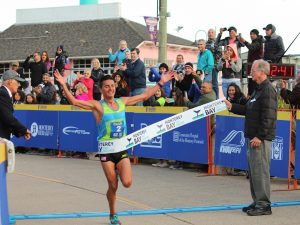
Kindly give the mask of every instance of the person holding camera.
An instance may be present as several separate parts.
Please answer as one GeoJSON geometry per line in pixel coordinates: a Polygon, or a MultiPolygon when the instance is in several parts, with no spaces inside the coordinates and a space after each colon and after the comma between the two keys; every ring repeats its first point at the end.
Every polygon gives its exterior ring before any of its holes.
{"type": "Polygon", "coordinates": [[[43,74],[48,73],[47,67],[46,67],[45,63],[41,60],[41,56],[39,52],[34,52],[34,54],[33,55],[29,55],[25,60],[23,64],[24,69],[28,70],[29,68],[30,70],[31,86],[34,87],[35,87],[42,83],[43,74]],[[33,62],[29,62],[31,58],[33,58],[33,62]]]}
{"type": "Polygon", "coordinates": [[[241,77],[242,61],[239,57],[237,49],[236,44],[233,43],[226,46],[226,48],[223,53],[223,55],[219,62],[217,66],[218,71],[222,71],[222,88],[224,96],[227,97],[226,95],[229,84],[234,83],[240,87],[241,87],[241,80],[240,82],[241,77]]]}
{"type": "Polygon", "coordinates": [[[227,28],[220,28],[220,32],[217,37],[216,41],[216,45],[219,46],[226,46],[230,44],[236,44],[239,57],[240,59],[241,57],[241,47],[243,47],[246,45],[240,41],[241,34],[238,35],[237,33],[237,29],[233,26],[232,26],[228,28],[229,35],[230,36],[223,39],[221,39],[222,35],[224,31],[227,31],[227,28]]]}

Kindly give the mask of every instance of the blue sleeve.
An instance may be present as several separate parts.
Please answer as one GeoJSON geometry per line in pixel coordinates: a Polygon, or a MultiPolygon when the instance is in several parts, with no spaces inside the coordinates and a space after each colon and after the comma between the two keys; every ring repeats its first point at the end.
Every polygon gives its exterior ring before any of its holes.
{"type": "Polygon", "coordinates": [[[154,67],[150,68],[149,76],[148,77],[150,82],[159,82],[161,77],[161,76],[158,71],[154,68],[152,68],[154,67]]]}
{"type": "Polygon", "coordinates": [[[110,62],[114,62],[116,59],[118,52],[117,50],[114,54],[109,53],[108,55],[109,59],[110,62]]]}

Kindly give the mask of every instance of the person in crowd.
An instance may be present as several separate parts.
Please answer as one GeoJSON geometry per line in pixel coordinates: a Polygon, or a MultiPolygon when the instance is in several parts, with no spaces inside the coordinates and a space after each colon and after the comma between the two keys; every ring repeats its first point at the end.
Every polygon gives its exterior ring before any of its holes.
{"type": "Polygon", "coordinates": [[[32,93],[30,93],[26,95],[25,98],[25,104],[37,104],[36,98],[34,94],[32,93]]]}
{"type": "Polygon", "coordinates": [[[19,85],[20,87],[20,82],[26,81],[18,75],[19,74],[12,70],[6,70],[2,76],[3,83],[0,89],[0,106],[1,104],[0,111],[0,137],[5,139],[10,140],[11,134],[16,135],[14,136],[19,137],[24,136],[25,140],[29,140],[31,136],[31,132],[22,124],[15,118],[13,114],[14,110],[13,105],[13,101],[12,96],[17,92],[19,85]]]}
{"type": "Polygon", "coordinates": [[[222,56],[222,50],[221,46],[216,45],[216,31],[212,28],[208,30],[208,39],[206,42],[206,49],[210,50],[212,52],[214,59],[214,67],[212,71],[212,79],[213,89],[215,92],[218,99],[219,96],[219,89],[218,78],[218,74],[217,65],[219,61],[222,56]]]}
{"type": "Polygon", "coordinates": [[[265,35],[264,50],[264,60],[265,60],[272,63],[281,63],[282,61],[282,57],[285,51],[285,49],[282,37],[276,34],[276,27],[272,24],[268,24],[267,26],[263,28],[265,31],[266,37],[265,35]]]}
{"type": "Polygon", "coordinates": [[[109,52],[108,57],[110,62],[115,64],[114,68],[114,72],[116,71],[121,64],[123,60],[125,57],[126,51],[130,51],[127,46],[127,42],[125,40],[121,40],[119,43],[119,48],[114,54],[112,48],[109,48],[108,51],[109,52]]]}
{"type": "Polygon", "coordinates": [[[24,78],[26,78],[22,68],[19,67],[19,62],[17,61],[15,61],[10,63],[10,70],[16,71],[20,76],[22,78],[26,80],[20,84],[22,85],[18,87],[19,90],[23,90],[25,94],[30,93],[32,88],[31,87],[29,84],[29,82],[24,78]]]}
{"type": "MultiPolygon", "coordinates": [[[[171,72],[162,76],[161,80],[154,86],[147,89],[144,93],[130,97],[123,97],[119,99],[114,99],[115,91],[115,86],[114,81],[111,76],[105,76],[101,79],[100,84],[101,93],[103,94],[103,99],[100,101],[93,100],[85,101],[76,100],[73,95],[69,92],[64,79],[57,70],[54,74],[60,84],[71,104],[88,110],[92,110],[94,116],[98,127],[99,135],[97,141],[102,142],[100,141],[114,140],[126,136],[125,106],[134,105],[140,101],[144,101],[151,97],[157,90],[163,87],[164,83],[173,78],[175,72],[171,72]]],[[[111,152],[106,154],[100,153],[100,159],[104,173],[107,179],[108,185],[107,197],[110,211],[110,224],[121,224],[118,218],[115,206],[116,204],[116,194],[118,186],[118,180],[120,180],[124,187],[130,188],[132,181],[132,172],[127,150],[125,148],[124,151],[116,152],[111,152]],[[117,178],[119,175],[120,179],[117,178]]]]}
{"type": "Polygon", "coordinates": [[[64,51],[64,46],[62,45],[58,45],[60,46],[57,46],[55,54],[55,58],[53,67],[53,71],[58,70],[59,70],[62,75],[64,72],[65,65],[67,61],[68,56],[65,50],[64,51]]]}
{"type": "Polygon", "coordinates": [[[300,69],[297,70],[296,80],[296,84],[292,91],[288,90],[286,86],[287,86],[286,81],[284,80],[280,80],[280,88],[281,86],[280,96],[284,99],[285,103],[290,104],[292,109],[293,108],[296,109],[300,109],[300,69]]]}
{"type": "MultiPolygon", "coordinates": [[[[140,51],[138,48],[134,48],[132,49],[131,50],[131,57],[132,61],[130,65],[131,66],[127,68],[126,64],[121,64],[120,69],[128,80],[131,91],[130,92],[130,96],[135,96],[140,94],[144,92],[146,88],[146,84],[145,67],[144,63],[140,60],[139,55],[140,51]]],[[[142,104],[144,103],[141,102],[137,103],[140,106],[144,105],[142,104]]]]}
{"type": "Polygon", "coordinates": [[[185,64],[185,68],[184,69],[185,71],[184,76],[181,76],[181,74],[177,74],[175,75],[176,83],[177,88],[178,88],[184,93],[185,97],[187,96],[189,97],[190,101],[193,101],[195,96],[188,96],[188,94],[193,85],[194,80],[197,86],[198,85],[200,88],[202,82],[200,78],[196,73],[193,68],[193,64],[189,62],[185,64]]]}
{"type": "MultiPolygon", "coordinates": [[[[252,29],[250,32],[251,43],[247,42],[243,37],[240,37],[240,41],[245,44],[245,45],[248,49],[248,53],[247,62],[248,64],[252,63],[256,60],[259,59],[263,59],[263,50],[264,52],[263,45],[264,40],[263,38],[260,34],[259,36],[259,31],[256,29],[252,29]]],[[[248,75],[248,96],[252,96],[250,95],[252,94],[256,84],[252,79],[252,77],[248,75]]]]}
{"type": "Polygon", "coordinates": [[[92,58],[91,65],[92,68],[91,73],[91,78],[94,82],[93,91],[93,99],[98,100],[102,99],[101,98],[101,95],[99,87],[99,82],[104,75],[104,72],[101,67],[100,61],[96,58],[94,58],[93,60],[92,58]]]}
{"type": "Polygon", "coordinates": [[[206,49],[206,43],[204,39],[200,39],[198,42],[198,51],[199,49],[198,57],[197,70],[200,71],[203,76],[203,80],[212,82],[212,73],[214,66],[214,60],[212,52],[210,50],[206,49]]]}
{"type": "Polygon", "coordinates": [[[13,94],[13,104],[23,104],[25,100],[25,94],[22,90],[18,89],[16,93],[13,94]]]}
{"type": "Polygon", "coordinates": [[[87,87],[88,91],[89,100],[93,100],[93,94],[94,82],[92,78],[91,77],[91,71],[89,69],[85,69],[83,75],[78,72],[77,73],[77,80],[74,81],[73,87],[74,89],[78,82],[81,82],[87,87]]]}
{"type": "Polygon", "coordinates": [[[219,46],[223,46],[225,47],[229,45],[230,44],[236,44],[238,55],[240,59],[241,57],[241,47],[242,47],[246,46],[240,40],[240,35],[237,34],[237,29],[234,27],[232,26],[228,28],[229,36],[230,37],[225,37],[225,38],[221,40],[222,34],[225,30],[226,32],[226,28],[220,28],[220,32],[217,37],[216,41],[216,45],[219,46]]]}
{"type": "Polygon", "coordinates": [[[204,81],[201,85],[201,92],[202,94],[199,99],[196,103],[191,102],[188,98],[185,97],[184,100],[186,104],[186,106],[190,109],[213,101],[216,100],[216,95],[212,88],[212,83],[209,81],[204,81]]]}
{"type": "MultiPolygon", "coordinates": [[[[167,64],[165,63],[161,63],[158,68],[159,70],[158,72],[155,67],[151,67],[150,70],[148,77],[149,81],[152,82],[158,82],[163,74],[169,71],[169,68],[167,64]]],[[[163,88],[165,95],[169,97],[170,96],[171,88],[171,81],[165,84],[163,88]]]]}
{"type": "Polygon", "coordinates": [[[50,71],[51,67],[52,67],[51,62],[49,58],[48,52],[46,51],[42,51],[41,59],[44,63],[46,66],[48,72],[50,71]]]}
{"type": "Polygon", "coordinates": [[[43,83],[40,85],[34,88],[33,87],[33,91],[36,95],[37,100],[38,104],[55,104],[56,102],[55,97],[56,91],[55,86],[51,83],[50,76],[47,72],[43,76],[43,83]]]}
{"type": "Polygon", "coordinates": [[[86,101],[90,100],[88,94],[88,90],[86,86],[81,82],[78,82],[75,86],[75,98],[78,100],[86,101]]]}
{"type": "Polygon", "coordinates": [[[23,64],[24,69],[28,70],[29,68],[30,70],[31,85],[33,88],[39,85],[42,81],[43,74],[48,73],[47,67],[46,67],[45,63],[41,60],[41,56],[39,52],[34,52],[34,54],[27,57],[23,64]],[[29,61],[33,56],[33,62],[29,62],[29,61]]]}
{"type": "MultiPolygon", "coordinates": [[[[183,55],[179,54],[176,57],[176,63],[177,64],[173,65],[172,70],[176,71],[178,73],[176,74],[181,74],[183,77],[184,71],[184,59],[183,55]]],[[[173,80],[172,78],[171,85],[171,90],[174,90],[176,86],[176,82],[175,77],[173,80]]]]}
{"type": "MultiPolygon", "coordinates": [[[[60,99],[61,97],[60,104],[63,105],[70,105],[70,104],[66,96],[64,91],[62,90],[61,95],[60,99]]],[[[66,82],[66,86],[70,92],[70,85],[67,83],[66,82]]]]}
{"type": "Polygon", "coordinates": [[[114,77],[115,85],[116,87],[115,98],[118,98],[127,96],[127,84],[125,80],[124,80],[120,74],[116,74],[114,77]]]}
{"type": "Polygon", "coordinates": [[[235,44],[231,44],[227,46],[226,45],[226,50],[224,52],[222,57],[219,61],[217,68],[220,71],[222,71],[222,86],[223,94],[225,95],[227,91],[228,85],[233,82],[237,84],[240,88],[241,84],[241,80],[240,82],[241,77],[242,61],[239,57],[237,51],[236,45],[235,44]]]}
{"type": "Polygon", "coordinates": [[[226,96],[228,97],[226,99],[232,103],[238,104],[245,105],[247,101],[247,99],[243,93],[238,85],[235,84],[237,83],[230,83],[228,87],[226,96]]]}
{"type": "Polygon", "coordinates": [[[258,84],[255,89],[254,93],[247,102],[246,105],[235,104],[225,100],[226,105],[229,111],[241,115],[245,115],[245,122],[244,133],[247,140],[247,154],[250,186],[253,202],[248,206],[241,210],[251,216],[270,215],[272,214],[270,197],[270,165],[272,142],[275,136],[277,117],[277,96],[276,91],[267,77],[270,72],[270,64],[262,59],[254,61],[251,69],[251,73],[254,81],[258,84]]]}
{"type": "Polygon", "coordinates": [[[131,54],[129,49],[128,48],[125,52],[125,57],[122,61],[122,63],[125,63],[127,67],[127,69],[130,65],[132,61],[131,58],[131,54]]]}
{"type": "Polygon", "coordinates": [[[144,102],[144,106],[153,106],[151,107],[158,106],[164,106],[166,102],[166,96],[165,96],[163,88],[161,88],[157,90],[154,95],[150,97],[147,101],[144,102]]]}

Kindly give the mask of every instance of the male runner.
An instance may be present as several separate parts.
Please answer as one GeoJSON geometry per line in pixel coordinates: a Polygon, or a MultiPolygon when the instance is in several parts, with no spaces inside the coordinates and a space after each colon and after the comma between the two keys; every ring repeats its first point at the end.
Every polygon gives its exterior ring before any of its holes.
{"type": "MultiPolygon", "coordinates": [[[[110,75],[107,75],[101,78],[99,87],[104,98],[100,101],[92,100],[88,101],[76,100],[67,88],[65,78],[56,70],[54,74],[57,80],[61,86],[68,100],[71,104],[87,110],[92,110],[94,116],[98,127],[98,141],[105,141],[120,138],[126,136],[126,131],[125,106],[130,105],[134,105],[140,101],[144,101],[154,95],[156,91],[162,87],[165,83],[173,78],[176,72],[172,71],[162,76],[160,81],[154,86],[149,88],[142,94],[131,97],[114,98],[115,92],[115,85],[114,81],[110,75]]],[[[115,207],[118,184],[117,172],[124,187],[129,188],[132,183],[132,171],[126,148],[124,151],[107,154],[100,154],[100,159],[102,167],[108,183],[107,197],[110,211],[110,225],[120,225],[121,223],[118,218],[115,207]]]]}

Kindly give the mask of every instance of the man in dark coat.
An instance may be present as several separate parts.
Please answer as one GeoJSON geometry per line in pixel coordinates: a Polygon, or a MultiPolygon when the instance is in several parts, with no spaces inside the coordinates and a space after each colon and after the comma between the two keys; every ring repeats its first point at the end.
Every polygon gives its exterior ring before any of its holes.
{"type": "Polygon", "coordinates": [[[0,125],[0,137],[10,140],[11,133],[17,137],[24,136],[25,139],[28,140],[30,139],[31,135],[30,131],[25,127],[14,117],[13,112],[14,112],[12,95],[17,92],[19,85],[20,87],[20,82],[24,82],[25,80],[19,77],[19,76],[16,72],[12,70],[7,70],[3,75],[3,84],[0,88],[0,125]]]}
{"type": "Polygon", "coordinates": [[[268,24],[264,29],[266,33],[265,39],[264,56],[264,60],[274,63],[280,63],[285,50],[283,42],[282,37],[276,34],[275,31],[276,31],[276,27],[272,24],[268,24]]]}
{"type": "Polygon", "coordinates": [[[271,157],[272,141],[275,137],[277,114],[277,97],[276,92],[267,76],[270,72],[270,64],[262,59],[254,61],[251,70],[251,74],[257,85],[252,95],[245,105],[233,104],[226,100],[225,100],[228,110],[236,114],[245,115],[245,125],[244,132],[247,139],[247,156],[249,171],[249,177],[251,193],[253,201],[249,206],[243,208],[242,211],[246,213],[250,216],[270,215],[272,214],[270,196],[270,161],[271,157]]]}

